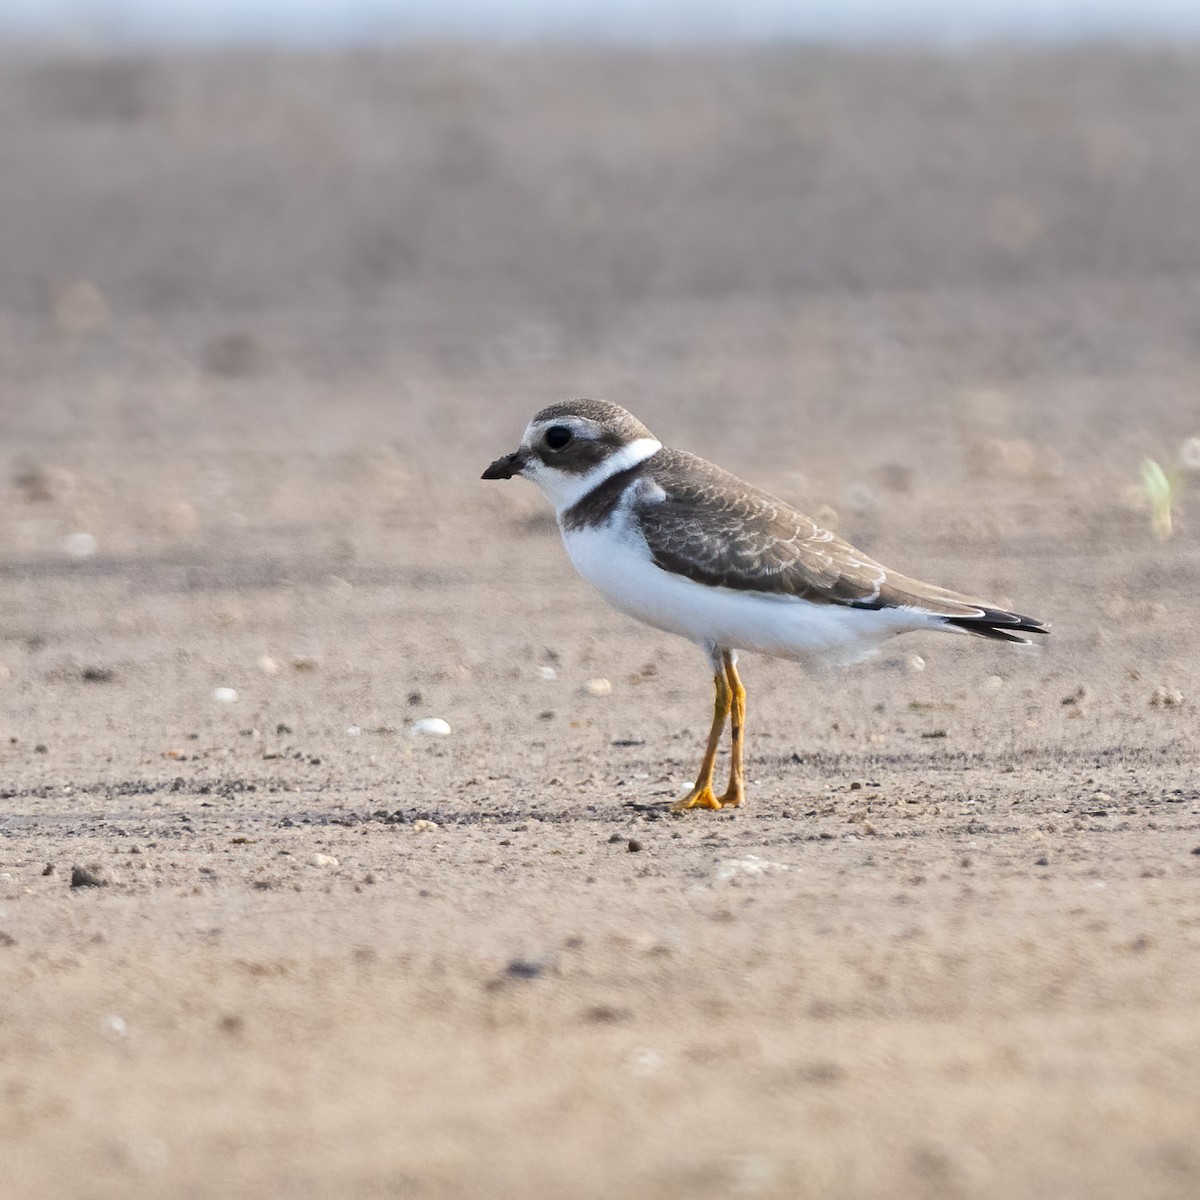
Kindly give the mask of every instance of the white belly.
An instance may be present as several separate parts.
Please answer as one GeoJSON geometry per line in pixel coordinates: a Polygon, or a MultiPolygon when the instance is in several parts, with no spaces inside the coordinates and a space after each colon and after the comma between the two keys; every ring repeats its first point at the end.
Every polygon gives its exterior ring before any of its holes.
{"type": "Polygon", "coordinates": [[[916,609],[863,610],[828,604],[816,604],[794,598],[703,585],[655,566],[641,537],[628,527],[587,528],[562,532],[566,549],[577,571],[617,609],[655,627],[675,633],[701,644],[824,663],[851,663],[873,653],[881,643],[897,633],[942,625],[938,620],[916,609]]]}

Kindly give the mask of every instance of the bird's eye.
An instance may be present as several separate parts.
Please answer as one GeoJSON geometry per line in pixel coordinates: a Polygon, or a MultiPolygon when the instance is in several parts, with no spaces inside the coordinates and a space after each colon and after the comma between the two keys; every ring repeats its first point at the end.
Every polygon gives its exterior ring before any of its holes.
{"type": "Polygon", "coordinates": [[[567,446],[573,439],[573,432],[565,426],[554,426],[547,430],[544,439],[546,445],[550,450],[558,451],[567,446]]]}

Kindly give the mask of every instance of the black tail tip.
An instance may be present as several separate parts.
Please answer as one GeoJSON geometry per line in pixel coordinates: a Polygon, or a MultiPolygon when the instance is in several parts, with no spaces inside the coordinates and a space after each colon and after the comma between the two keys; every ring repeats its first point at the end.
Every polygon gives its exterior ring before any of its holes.
{"type": "Polygon", "coordinates": [[[1031,639],[1023,634],[1047,635],[1050,631],[1049,624],[1034,618],[1003,610],[987,609],[977,616],[948,618],[946,623],[975,635],[999,641],[1026,645],[1033,644],[1031,639]]]}

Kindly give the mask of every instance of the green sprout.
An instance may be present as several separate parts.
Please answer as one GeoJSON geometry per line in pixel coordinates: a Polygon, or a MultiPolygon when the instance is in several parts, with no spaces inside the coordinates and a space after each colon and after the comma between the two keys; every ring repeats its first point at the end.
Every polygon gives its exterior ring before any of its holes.
{"type": "Polygon", "coordinates": [[[1173,533],[1172,514],[1179,487],[1179,476],[1177,472],[1168,473],[1154,459],[1146,458],[1141,462],[1141,474],[1142,488],[1150,509],[1152,530],[1160,540],[1166,540],[1173,533]]]}

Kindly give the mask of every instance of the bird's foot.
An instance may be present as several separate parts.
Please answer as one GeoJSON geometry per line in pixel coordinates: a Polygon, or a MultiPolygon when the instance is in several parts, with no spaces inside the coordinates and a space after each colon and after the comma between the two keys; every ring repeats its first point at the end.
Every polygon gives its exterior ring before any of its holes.
{"type": "Polygon", "coordinates": [[[717,799],[721,808],[737,808],[742,805],[744,798],[744,793],[743,789],[730,787],[721,795],[717,799]]]}
{"type": "Polygon", "coordinates": [[[740,797],[733,801],[727,795],[720,797],[716,796],[710,786],[695,787],[686,795],[669,807],[671,812],[681,812],[696,808],[701,808],[711,810],[719,810],[725,806],[735,806],[740,803],[740,797]]]}

